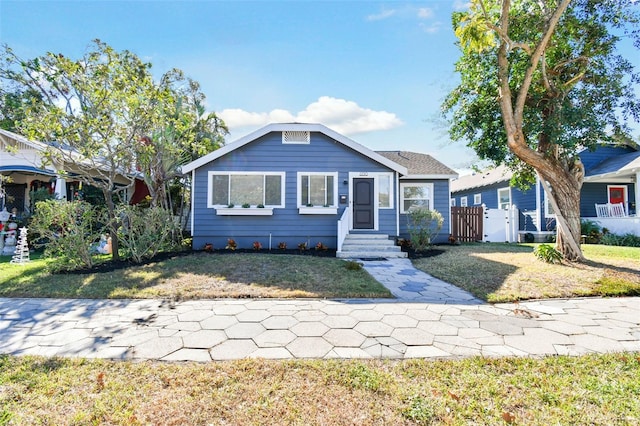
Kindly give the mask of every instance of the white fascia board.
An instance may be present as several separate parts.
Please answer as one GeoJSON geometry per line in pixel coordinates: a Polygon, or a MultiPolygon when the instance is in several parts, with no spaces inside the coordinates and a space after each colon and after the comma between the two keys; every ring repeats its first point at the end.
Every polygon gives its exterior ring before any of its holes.
{"type": "Polygon", "coordinates": [[[23,136],[9,131],[8,130],[0,129],[0,134],[5,136],[18,142],[23,143],[37,150],[42,151],[46,149],[47,145],[41,142],[37,141],[30,140],[23,136]]]}
{"type": "Polygon", "coordinates": [[[444,179],[455,179],[459,177],[459,175],[457,174],[452,174],[448,175],[444,174],[435,174],[431,175],[409,175],[403,176],[399,179],[404,180],[423,180],[444,179]]]}
{"type": "Polygon", "coordinates": [[[385,166],[404,175],[408,173],[406,168],[382,156],[352,140],[320,124],[296,123],[272,123],[257,130],[249,134],[182,167],[181,172],[185,174],[243,146],[271,132],[292,131],[305,131],[322,133],[350,148],[355,151],[360,153],[385,166]]]}
{"type": "Polygon", "coordinates": [[[628,176],[630,177],[634,175],[640,171],[640,167],[635,167],[637,168],[621,169],[617,171],[594,175],[588,176],[584,178],[584,182],[599,181],[608,179],[619,178],[628,176]]]}

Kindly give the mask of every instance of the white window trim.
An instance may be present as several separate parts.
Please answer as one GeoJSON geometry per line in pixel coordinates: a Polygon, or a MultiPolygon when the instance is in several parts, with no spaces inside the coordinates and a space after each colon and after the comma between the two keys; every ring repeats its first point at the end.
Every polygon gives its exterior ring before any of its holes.
{"type": "Polygon", "coordinates": [[[460,207],[467,207],[468,205],[468,201],[467,196],[465,196],[460,198],[460,207]]]}
{"type": "Polygon", "coordinates": [[[509,203],[508,208],[511,208],[512,204],[512,199],[511,188],[509,187],[505,187],[501,188],[497,188],[497,208],[500,209],[505,210],[501,205],[500,195],[501,191],[508,191],[509,197],[509,203]]]}
{"type": "Polygon", "coordinates": [[[481,197],[481,193],[477,193],[479,194],[474,194],[473,199],[473,204],[476,205],[480,205],[482,204],[481,197]]]}
{"type": "Polygon", "coordinates": [[[405,200],[404,193],[404,188],[408,186],[410,187],[419,186],[427,186],[429,194],[427,198],[429,201],[430,209],[435,211],[434,200],[434,184],[429,182],[400,182],[400,213],[405,214],[408,212],[404,210],[404,204],[405,200]]]}
{"type": "MultiPolygon", "coordinates": [[[[215,175],[226,175],[230,176],[235,175],[251,175],[274,176],[279,176],[281,180],[281,204],[277,205],[265,205],[265,207],[274,208],[285,208],[285,180],[286,172],[260,171],[208,171],[207,194],[207,207],[210,208],[223,209],[227,208],[228,204],[213,204],[212,197],[212,177],[215,175]]],[[[236,206],[233,208],[243,208],[240,206],[236,206]]],[[[229,184],[230,186],[231,179],[229,179],[229,184]]]]}
{"type": "Polygon", "coordinates": [[[544,195],[544,216],[547,218],[553,218],[557,217],[555,213],[550,213],[550,202],[548,194],[543,189],[544,195]]]}
{"type": "Polygon", "coordinates": [[[393,173],[380,172],[378,173],[369,173],[370,177],[374,177],[374,200],[375,204],[378,209],[394,209],[394,184],[393,173]],[[379,196],[380,194],[379,181],[379,177],[387,176],[389,179],[389,187],[390,191],[389,196],[389,206],[380,206],[379,196]]]}
{"type": "Polygon", "coordinates": [[[338,172],[297,172],[297,183],[296,202],[300,214],[337,214],[338,202],[339,204],[338,195],[338,172]],[[333,195],[334,204],[327,207],[323,206],[318,206],[308,207],[300,202],[302,191],[302,176],[331,176],[334,178],[333,195]]]}
{"type": "Polygon", "coordinates": [[[454,198],[450,198],[450,207],[456,207],[456,199],[454,198]]]}

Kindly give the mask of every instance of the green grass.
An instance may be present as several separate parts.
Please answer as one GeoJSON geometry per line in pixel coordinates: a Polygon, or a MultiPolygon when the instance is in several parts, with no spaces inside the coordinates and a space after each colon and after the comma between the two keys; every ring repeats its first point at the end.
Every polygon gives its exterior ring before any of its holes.
{"type": "Polygon", "coordinates": [[[134,266],[110,272],[83,274],[51,274],[47,268],[51,263],[51,259],[38,259],[23,265],[10,264],[7,260],[0,264],[0,297],[106,298],[190,298],[289,297],[333,298],[390,297],[390,292],[363,270],[349,270],[346,262],[341,259],[306,256],[260,254],[220,254],[194,253],[144,265],[134,266]]]}
{"type": "Polygon", "coordinates": [[[560,297],[591,296],[619,296],[640,294],[640,248],[591,245],[582,245],[587,262],[583,264],[549,264],[539,260],[533,254],[534,244],[512,244],[481,243],[437,247],[444,250],[444,254],[433,257],[414,260],[414,266],[434,276],[456,285],[489,302],[499,302],[560,297]]]}
{"type": "Polygon", "coordinates": [[[640,425],[640,353],[575,356],[574,357],[470,359],[433,361],[421,360],[395,361],[363,360],[307,360],[287,361],[247,360],[201,364],[185,363],[136,362],[0,356],[0,424],[24,425],[43,424],[174,425],[180,424],[285,425],[368,425],[372,424],[455,425],[479,424],[488,425],[512,424],[525,425],[640,425]]]}

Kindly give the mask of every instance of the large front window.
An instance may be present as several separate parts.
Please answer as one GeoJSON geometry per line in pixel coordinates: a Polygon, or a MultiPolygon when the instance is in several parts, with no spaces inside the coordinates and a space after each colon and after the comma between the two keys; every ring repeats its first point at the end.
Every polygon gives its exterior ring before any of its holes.
{"type": "Polygon", "coordinates": [[[429,209],[433,209],[433,183],[401,183],[401,192],[402,196],[401,205],[402,208],[401,213],[406,213],[413,207],[417,207],[429,209]]]}
{"type": "Polygon", "coordinates": [[[254,206],[261,205],[275,207],[284,207],[284,196],[283,192],[284,184],[284,172],[209,172],[210,180],[209,203],[209,207],[220,206],[227,206],[232,204],[236,206],[249,205],[254,206]]]}
{"type": "Polygon", "coordinates": [[[337,173],[328,174],[320,173],[308,173],[302,172],[298,174],[298,207],[312,206],[317,207],[336,207],[337,189],[336,183],[337,181],[337,173]]]}

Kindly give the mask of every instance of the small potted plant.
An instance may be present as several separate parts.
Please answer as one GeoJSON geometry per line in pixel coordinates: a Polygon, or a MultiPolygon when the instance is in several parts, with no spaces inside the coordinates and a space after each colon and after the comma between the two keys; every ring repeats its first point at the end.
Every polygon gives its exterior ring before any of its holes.
{"type": "Polygon", "coordinates": [[[253,247],[254,251],[260,251],[262,248],[262,244],[258,241],[254,241],[253,243],[253,247]]]}
{"type": "Polygon", "coordinates": [[[242,206],[242,208],[250,208],[250,204],[248,203],[244,203],[242,206]]]}

